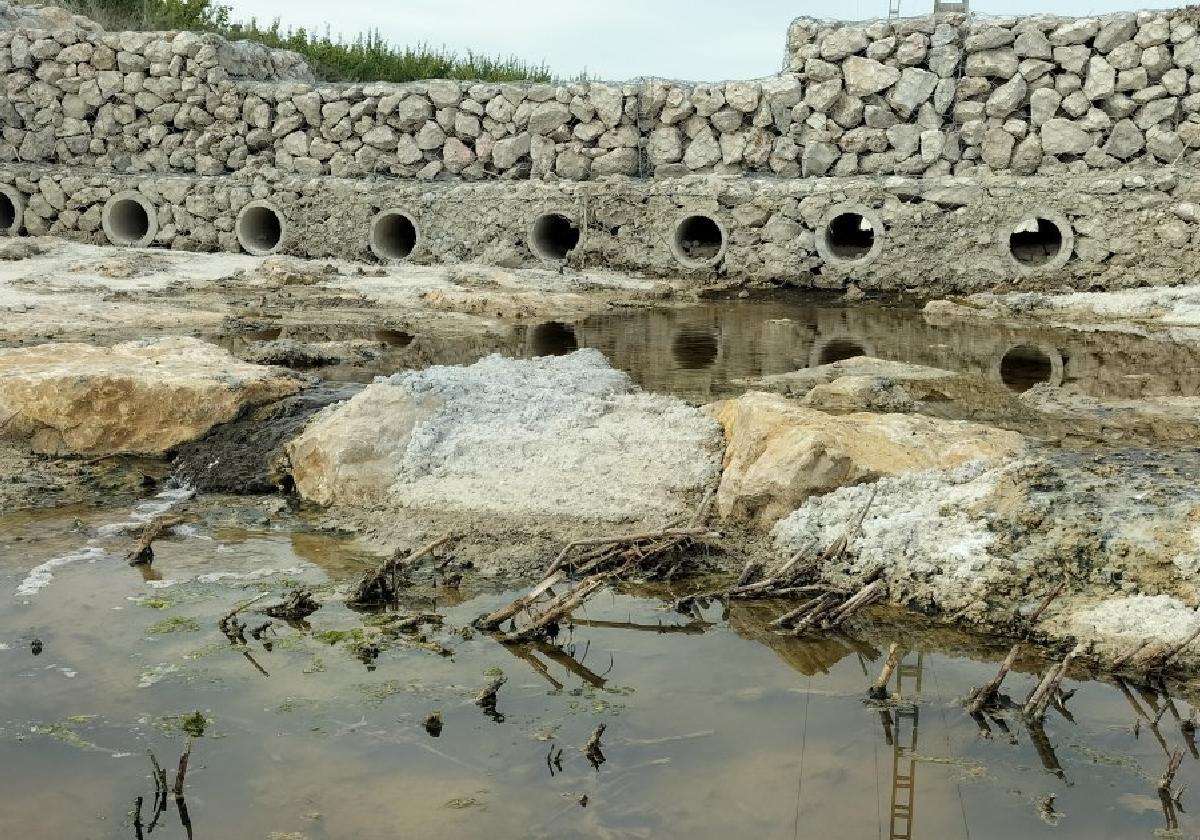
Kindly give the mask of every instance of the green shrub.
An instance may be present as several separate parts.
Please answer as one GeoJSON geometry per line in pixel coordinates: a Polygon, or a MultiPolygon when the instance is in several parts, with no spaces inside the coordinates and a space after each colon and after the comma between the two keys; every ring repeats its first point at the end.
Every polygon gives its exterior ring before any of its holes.
{"type": "Polygon", "coordinates": [[[233,40],[250,40],[299,53],[307,58],[317,74],[328,81],[377,81],[400,82],[440,78],[489,81],[549,81],[552,77],[545,64],[532,64],[516,58],[481,55],[469,51],[464,55],[423,44],[401,47],[389,43],[377,30],[361,34],[350,40],[312,33],[302,29],[284,29],[278,20],[263,28],[253,18],[248,22],[232,21],[230,7],[212,0],[62,0],[67,7],[93,18],[109,29],[211,31],[233,40]]]}

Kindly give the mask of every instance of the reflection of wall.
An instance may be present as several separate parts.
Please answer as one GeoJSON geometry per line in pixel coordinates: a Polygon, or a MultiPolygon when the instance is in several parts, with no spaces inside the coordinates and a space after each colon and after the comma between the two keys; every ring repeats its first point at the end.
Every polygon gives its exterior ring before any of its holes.
{"type": "Polygon", "coordinates": [[[1063,356],[1062,384],[1086,394],[1116,398],[1200,393],[1200,349],[1127,334],[1097,334],[983,323],[931,324],[916,310],[872,306],[838,307],[786,302],[721,302],[674,310],[626,311],[597,315],[575,326],[580,346],[600,349],[646,388],[672,391],[698,399],[719,397],[742,390],[733,381],[803,369],[813,363],[815,352],[832,341],[855,341],[876,357],[993,377],[998,377],[998,361],[1011,347],[1027,345],[1055,350],[1063,356]],[[679,334],[698,330],[719,337],[719,350],[711,364],[699,369],[680,366],[677,351],[679,334]]]}

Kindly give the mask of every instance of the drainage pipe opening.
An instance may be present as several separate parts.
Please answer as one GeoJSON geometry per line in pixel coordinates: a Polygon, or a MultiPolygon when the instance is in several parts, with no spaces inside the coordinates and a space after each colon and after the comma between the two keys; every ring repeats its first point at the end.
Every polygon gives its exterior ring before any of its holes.
{"type": "Polygon", "coordinates": [[[24,209],[24,203],[22,195],[14,189],[5,185],[0,185],[0,235],[18,235],[21,228],[24,209]]]}
{"type": "Polygon", "coordinates": [[[817,356],[817,365],[825,365],[867,355],[866,351],[862,344],[852,339],[844,338],[836,338],[827,342],[820,350],[817,356]]]}
{"type": "Polygon", "coordinates": [[[859,261],[869,255],[875,244],[875,227],[868,218],[858,212],[843,212],[833,217],[826,226],[823,234],[830,253],[838,259],[849,261],[859,261]]]}
{"type": "Polygon", "coordinates": [[[540,259],[556,262],[563,261],[580,244],[581,232],[577,224],[569,217],[561,213],[550,213],[539,216],[530,228],[529,241],[530,248],[540,259]]]}
{"type": "Polygon", "coordinates": [[[689,215],[680,220],[675,229],[672,245],[677,260],[686,267],[708,267],[719,261],[725,250],[726,240],[724,228],[716,219],[703,215],[689,215]]]}
{"type": "Polygon", "coordinates": [[[144,247],[150,245],[158,231],[157,213],[153,204],[142,194],[132,191],[126,191],[113,196],[105,205],[102,214],[102,229],[110,243],[117,246],[144,247]]]}
{"type": "Polygon", "coordinates": [[[281,213],[273,206],[264,202],[255,202],[243,208],[237,218],[235,230],[239,243],[249,253],[256,256],[265,256],[275,253],[281,245],[285,229],[285,222],[281,213]]]}
{"type": "Polygon", "coordinates": [[[1014,260],[1023,266],[1032,267],[1042,267],[1060,257],[1064,247],[1064,239],[1063,232],[1057,223],[1045,218],[1038,217],[1025,220],[1018,224],[1009,235],[1009,252],[1014,260]]]}
{"type": "Polygon", "coordinates": [[[389,210],[379,213],[372,222],[370,233],[370,246],[374,254],[381,260],[404,260],[411,256],[417,246],[420,236],[418,227],[413,218],[403,212],[395,210],[389,210]]]}

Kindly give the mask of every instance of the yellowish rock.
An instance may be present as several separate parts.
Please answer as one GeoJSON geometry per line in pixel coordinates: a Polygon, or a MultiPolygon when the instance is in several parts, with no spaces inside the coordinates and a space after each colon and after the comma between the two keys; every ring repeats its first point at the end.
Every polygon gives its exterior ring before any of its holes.
{"type": "Polygon", "coordinates": [[[217,425],[235,419],[242,410],[297,393],[303,380],[280,369],[242,362],[215,345],[194,338],[174,337],[121,343],[108,348],[79,343],[50,344],[0,351],[0,438],[25,443],[38,453],[102,455],[118,453],[161,454],[179,445],[198,438],[217,425]]]}
{"type": "Polygon", "coordinates": [[[726,442],[723,473],[717,497],[719,511],[725,519],[756,522],[766,527],[800,506],[807,498],[883,475],[951,467],[977,459],[990,459],[1020,454],[1027,446],[1021,434],[970,422],[943,420],[919,415],[857,413],[830,415],[775,394],[751,391],[738,398],[711,404],[705,409],[723,425],[726,442]]]}

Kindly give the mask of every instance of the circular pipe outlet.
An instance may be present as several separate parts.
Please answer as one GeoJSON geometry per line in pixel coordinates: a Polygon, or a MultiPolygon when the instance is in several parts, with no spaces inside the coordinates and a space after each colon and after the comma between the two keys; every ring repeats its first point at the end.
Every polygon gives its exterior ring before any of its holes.
{"type": "Polygon", "coordinates": [[[992,371],[993,378],[1015,392],[1024,392],[1040,384],[1047,384],[1053,387],[1061,386],[1064,379],[1064,362],[1062,354],[1055,348],[1049,345],[1034,345],[1020,344],[1012,347],[993,360],[992,371]]]}
{"type": "Polygon", "coordinates": [[[126,191],[114,195],[105,205],[102,212],[102,230],[110,243],[117,246],[132,247],[147,247],[152,243],[158,232],[157,210],[151,201],[145,196],[135,191],[126,191]]]}
{"type": "Polygon", "coordinates": [[[1066,264],[1074,250],[1074,235],[1070,222],[1060,212],[1038,210],[1006,225],[998,231],[998,243],[1005,258],[1021,273],[1029,273],[1055,270],[1066,264]]]}
{"type": "Polygon", "coordinates": [[[17,236],[22,228],[24,207],[24,196],[14,188],[7,185],[0,184],[0,235],[17,236]]]}
{"type": "Polygon", "coordinates": [[[874,261],[882,251],[885,229],[882,221],[874,210],[859,204],[840,204],[830,209],[823,218],[815,240],[819,255],[827,264],[846,267],[866,265],[874,261]]]}
{"type": "Polygon", "coordinates": [[[420,229],[413,217],[405,211],[394,209],[381,211],[371,222],[369,240],[371,251],[382,261],[399,261],[407,259],[413,254],[420,242],[420,229]]]}
{"type": "Polygon", "coordinates": [[[538,216],[533,222],[528,233],[528,244],[531,251],[542,260],[549,262],[561,262],[567,259],[568,255],[579,246],[582,240],[582,233],[578,225],[571,216],[561,212],[551,212],[538,216]]]}
{"type": "Polygon", "coordinates": [[[286,222],[282,214],[272,205],[263,201],[255,201],[245,206],[238,214],[235,226],[236,236],[243,249],[254,256],[266,256],[276,253],[281,247],[286,229],[286,222]]]}
{"type": "Polygon", "coordinates": [[[671,241],[671,249],[677,261],[686,268],[707,268],[716,265],[724,256],[727,246],[727,233],[723,224],[716,218],[701,214],[691,214],[681,218],[676,224],[671,241]]]}

